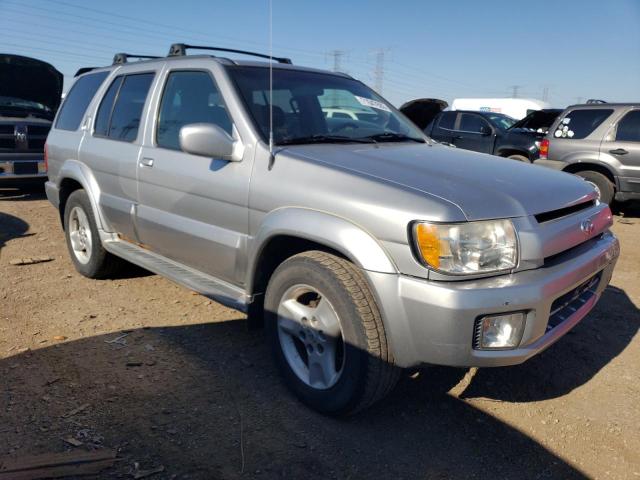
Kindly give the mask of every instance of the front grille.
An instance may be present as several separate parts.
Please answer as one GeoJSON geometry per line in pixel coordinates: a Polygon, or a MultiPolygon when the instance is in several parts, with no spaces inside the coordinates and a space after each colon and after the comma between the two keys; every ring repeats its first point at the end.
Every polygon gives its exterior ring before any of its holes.
{"type": "Polygon", "coordinates": [[[40,150],[44,151],[44,147],[46,140],[46,138],[29,138],[28,143],[30,151],[31,150],[36,150],[40,151],[40,150]]]}
{"type": "Polygon", "coordinates": [[[0,125],[0,134],[3,134],[14,135],[14,125],[10,125],[4,124],[6,125],[0,125]]]}
{"type": "Polygon", "coordinates": [[[45,136],[49,133],[50,127],[51,126],[45,125],[29,125],[28,127],[28,131],[29,135],[33,135],[40,136],[40,135],[45,136]]]}
{"type": "Polygon", "coordinates": [[[576,205],[542,213],[534,215],[535,219],[540,223],[546,222],[570,215],[589,208],[595,205],[595,200],[584,202],[576,205]]]}
{"type": "Polygon", "coordinates": [[[546,331],[548,332],[565,321],[576,312],[594,296],[601,277],[601,272],[595,275],[577,287],[561,296],[554,301],[551,306],[550,315],[546,331]]]}
{"type": "Polygon", "coordinates": [[[11,137],[6,137],[0,136],[0,149],[10,149],[12,150],[16,148],[15,138],[12,133],[11,137]]]}

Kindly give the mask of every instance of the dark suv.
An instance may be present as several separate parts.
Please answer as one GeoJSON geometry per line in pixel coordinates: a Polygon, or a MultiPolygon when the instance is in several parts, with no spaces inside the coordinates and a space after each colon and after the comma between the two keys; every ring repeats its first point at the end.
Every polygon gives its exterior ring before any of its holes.
{"type": "Polygon", "coordinates": [[[51,65],[36,59],[16,55],[0,54],[0,184],[12,180],[22,181],[26,179],[46,178],[46,168],[44,158],[44,147],[46,138],[60,101],[63,84],[63,75],[51,65]]]}
{"type": "Polygon", "coordinates": [[[603,202],[608,203],[614,200],[622,201],[640,198],[640,104],[635,103],[571,105],[559,116],[550,129],[540,148],[540,158],[536,163],[579,175],[593,185],[603,202]]]}

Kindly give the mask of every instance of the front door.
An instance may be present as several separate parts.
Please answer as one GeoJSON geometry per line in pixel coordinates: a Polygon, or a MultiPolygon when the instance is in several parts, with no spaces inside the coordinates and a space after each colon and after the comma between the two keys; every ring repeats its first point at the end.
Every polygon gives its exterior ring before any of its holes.
{"type": "Polygon", "coordinates": [[[212,74],[209,70],[173,70],[166,73],[163,89],[158,102],[155,126],[151,130],[152,140],[143,148],[138,165],[138,184],[139,204],[137,210],[137,225],[141,242],[153,251],[197,270],[237,284],[244,280],[244,259],[248,230],[248,196],[251,162],[245,157],[240,163],[185,153],[180,149],[179,134],[181,127],[195,123],[209,123],[217,125],[234,137],[238,135],[212,74]]]}
{"type": "Polygon", "coordinates": [[[602,161],[606,161],[607,156],[618,165],[618,169],[621,173],[620,184],[622,191],[631,191],[640,192],[640,109],[629,110],[621,119],[616,126],[615,141],[604,141],[601,143],[600,156],[602,161]]]}
{"type": "Polygon", "coordinates": [[[472,113],[461,113],[458,120],[458,125],[454,134],[453,143],[456,147],[483,153],[493,153],[494,140],[495,136],[493,129],[489,124],[487,120],[480,115],[472,113]]]}

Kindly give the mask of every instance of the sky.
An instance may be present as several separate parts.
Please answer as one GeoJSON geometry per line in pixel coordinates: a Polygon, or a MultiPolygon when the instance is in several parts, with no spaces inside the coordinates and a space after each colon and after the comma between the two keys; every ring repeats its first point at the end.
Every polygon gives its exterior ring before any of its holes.
{"type": "MultiPolygon", "coordinates": [[[[516,89],[519,97],[546,99],[556,108],[593,98],[611,101],[640,101],[640,0],[484,0],[410,1],[272,0],[273,55],[290,57],[295,64],[327,69],[336,67],[335,52],[339,52],[338,68],[375,88],[396,107],[413,98],[439,98],[450,102],[459,97],[511,97],[516,89]]],[[[48,61],[65,74],[65,90],[72,83],[74,73],[79,67],[108,65],[116,52],[165,55],[171,43],[181,42],[250,50],[269,53],[269,0],[101,0],[0,0],[0,52],[25,55],[48,61]]]]}

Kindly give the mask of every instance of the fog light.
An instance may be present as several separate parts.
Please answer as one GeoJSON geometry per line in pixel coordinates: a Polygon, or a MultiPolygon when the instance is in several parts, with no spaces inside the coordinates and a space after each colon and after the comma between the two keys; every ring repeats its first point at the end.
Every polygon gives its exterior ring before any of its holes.
{"type": "Polygon", "coordinates": [[[476,348],[481,349],[508,349],[515,348],[519,345],[524,331],[525,321],[525,312],[514,312],[514,313],[486,316],[479,319],[476,326],[476,348]]]}

